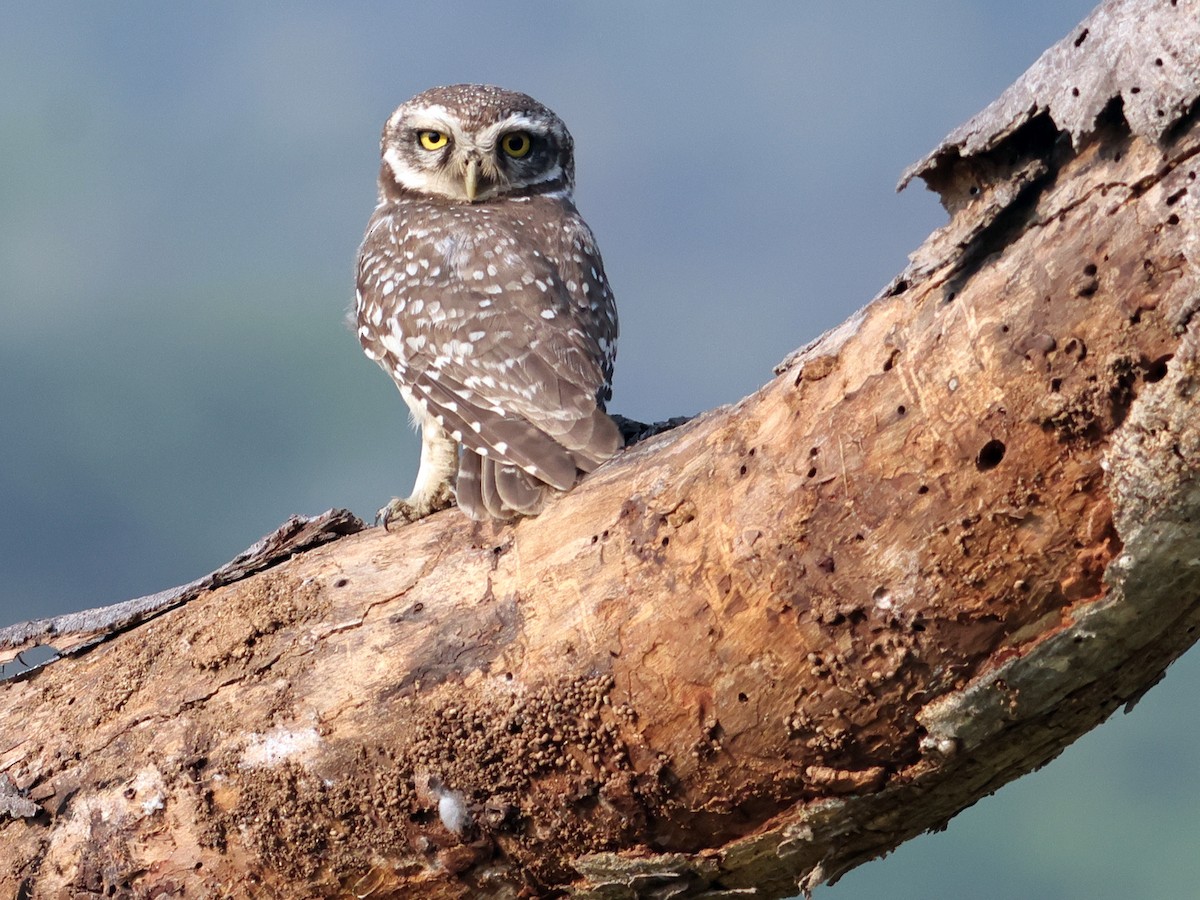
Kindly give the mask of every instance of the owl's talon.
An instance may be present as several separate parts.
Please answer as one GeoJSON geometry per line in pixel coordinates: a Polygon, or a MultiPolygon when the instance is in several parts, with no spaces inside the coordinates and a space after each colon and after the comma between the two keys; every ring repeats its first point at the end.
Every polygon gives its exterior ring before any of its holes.
{"type": "Polygon", "coordinates": [[[378,510],[375,517],[375,524],[389,530],[389,525],[395,522],[407,524],[415,521],[420,518],[415,508],[403,498],[394,498],[378,510]]]}
{"type": "Polygon", "coordinates": [[[394,498],[376,512],[375,525],[382,525],[385,530],[390,530],[389,526],[393,523],[410,524],[437,512],[448,508],[454,504],[454,494],[449,484],[440,484],[436,489],[422,497],[412,496],[408,498],[394,498]]]}

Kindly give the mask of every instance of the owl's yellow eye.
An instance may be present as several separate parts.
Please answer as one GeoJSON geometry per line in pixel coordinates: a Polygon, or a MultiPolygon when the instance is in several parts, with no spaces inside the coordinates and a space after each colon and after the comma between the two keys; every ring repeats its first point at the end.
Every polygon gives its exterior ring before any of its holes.
{"type": "Polygon", "coordinates": [[[514,159],[519,159],[525,156],[531,151],[532,141],[529,135],[524,132],[512,132],[505,135],[501,140],[501,147],[505,154],[514,159]]]}
{"type": "Polygon", "coordinates": [[[419,133],[419,140],[422,147],[427,150],[432,151],[443,148],[448,142],[448,137],[445,133],[434,130],[424,130],[419,133]]]}

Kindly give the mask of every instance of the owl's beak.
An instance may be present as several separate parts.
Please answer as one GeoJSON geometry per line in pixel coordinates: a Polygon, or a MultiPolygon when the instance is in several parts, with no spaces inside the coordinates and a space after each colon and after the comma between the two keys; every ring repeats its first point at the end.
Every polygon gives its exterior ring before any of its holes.
{"type": "Polygon", "coordinates": [[[464,187],[468,200],[472,202],[476,199],[478,192],[478,184],[480,163],[478,159],[470,158],[467,162],[464,174],[464,187]]]}

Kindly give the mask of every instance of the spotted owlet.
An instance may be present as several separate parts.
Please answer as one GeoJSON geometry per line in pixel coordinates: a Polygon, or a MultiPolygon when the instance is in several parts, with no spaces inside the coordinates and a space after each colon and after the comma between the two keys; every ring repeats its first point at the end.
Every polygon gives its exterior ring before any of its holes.
{"type": "Polygon", "coordinates": [[[609,397],[618,330],[615,305],[592,234],[573,204],[573,139],[554,112],[524,94],[484,85],[455,85],[427,90],[397,108],[384,127],[378,201],[360,250],[357,277],[357,333],[365,353],[392,376],[423,434],[420,465],[412,495],[394,499],[378,513],[381,521],[411,521],[449,505],[453,497],[471,518],[504,520],[538,513],[552,493],[565,491],[615,453],[623,443],[618,428],[604,410],[609,397]]]}

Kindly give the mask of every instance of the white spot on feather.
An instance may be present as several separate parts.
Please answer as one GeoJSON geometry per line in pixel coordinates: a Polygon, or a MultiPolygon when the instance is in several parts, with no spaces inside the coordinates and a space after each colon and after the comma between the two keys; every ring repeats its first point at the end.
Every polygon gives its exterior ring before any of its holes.
{"type": "Polygon", "coordinates": [[[444,353],[458,363],[473,353],[474,349],[473,343],[452,339],[444,345],[444,353]]]}
{"type": "Polygon", "coordinates": [[[380,334],[379,339],[380,343],[389,351],[398,356],[404,357],[406,354],[400,335],[394,332],[388,331],[380,334]]]}

